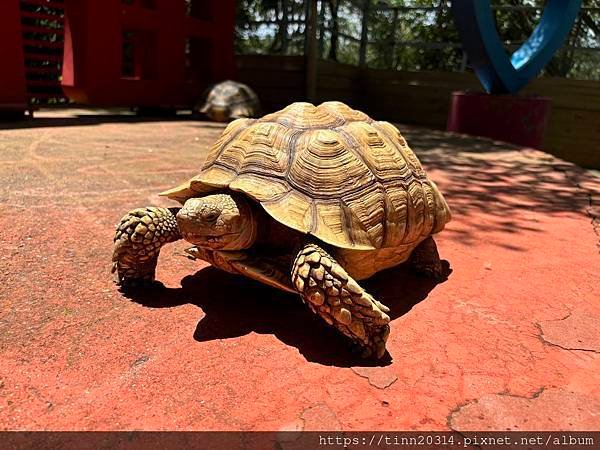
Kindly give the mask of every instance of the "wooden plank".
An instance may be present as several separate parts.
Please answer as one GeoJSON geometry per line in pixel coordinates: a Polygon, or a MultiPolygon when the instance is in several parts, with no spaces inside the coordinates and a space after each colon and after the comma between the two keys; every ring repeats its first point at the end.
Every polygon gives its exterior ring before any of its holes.
{"type": "Polygon", "coordinates": [[[30,33],[47,34],[52,35],[56,34],[61,36],[64,35],[64,29],[60,28],[50,28],[37,26],[27,25],[22,25],[22,31],[25,33],[30,33]]]}
{"type": "Polygon", "coordinates": [[[257,89],[256,92],[260,99],[261,103],[268,103],[287,104],[296,101],[304,100],[304,90],[302,85],[295,89],[283,88],[273,88],[257,89]]]}
{"type": "Polygon", "coordinates": [[[246,69],[257,69],[263,71],[275,70],[286,71],[304,71],[304,58],[301,56],[287,56],[275,57],[268,55],[237,55],[236,60],[237,66],[239,70],[246,69]]]}
{"type": "Polygon", "coordinates": [[[61,1],[43,0],[21,0],[21,3],[27,5],[39,6],[43,6],[47,8],[52,8],[62,10],[65,8],[65,4],[61,1]]]}
{"type": "Polygon", "coordinates": [[[59,80],[55,79],[56,80],[27,80],[26,82],[27,86],[42,87],[60,88],[61,84],[59,80]]]}
{"type": "Polygon", "coordinates": [[[405,71],[398,71],[374,69],[365,69],[365,76],[372,79],[381,80],[387,79],[390,80],[396,80],[403,82],[414,80],[419,82],[437,84],[453,84],[476,85],[480,84],[474,74],[470,73],[448,72],[443,72],[425,71],[421,72],[405,71]]]}
{"type": "MultiPolygon", "coordinates": [[[[538,78],[524,90],[523,94],[533,94],[551,97],[555,106],[594,110],[600,109],[600,82],[586,80],[582,81],[557,78],[538,78]]],[[[386,80],[393,85],[409,84],[414,85],[436,85],[445,86],[451,90],[461,90],[465,89],[483,91],[478,81],[473,74],[446,73],[440,72],[401,72],[371,70],[367,72],[367,85],[382,85],[386,80]]]]}
{"type": "Polygon", "coordinates": [[[33,53],[25,53],[25,60],[45,61],[62,63],[63,57],[62,55],[39,54],[33,53]]]}
{"type": "Polygon", "coordinates": [[[62,50],[64,46],[64,44],[62,41],[58,42],[47,41],[43,40],[35,40],[25,39],[27,40],[23,40],[23,45],[26,46],[33,47],[37,47],[53,49],[58,49],[62,50]]]}
{"type": "Polygon", "coordinates": [[[264,72],[252,71],[245,71],[238,71],[238,80],[252,87],[275,87],[279,88],[284,87],[296,87],[302,85],[304,82],[304,76],[302,73],[284,72],[274,71],[269,73],[268,76],[264,72]]]}
{"type": "Polygon", "coordinates": [[[568,88],[600,89],[600,81],[592,80],[579,80],[566,78],[548,77],[536,78],[532,83],[531,86],[544,86],[552,88],[563,87],[568,88]]]}
{"type": "Polygon", "coordinates": [[[37,20],[46,20],[52,22],[58,22],[62,24],[63,20],[62,11],[61,15],[57,14],[56,15],[36,12],[25,11],[21,11],[22,18],[32,19],[37,20]]]}
{"type": "Polygon", "coordinates": [[[597,144],[593,146],[589,146],[573,145],[569,143],[564,143],[548,142],[544,141],[543,146],[544,150],[566,160],[570,161],[583,167],[596,168],[596,169],[600,168],[600,158],[597,149],[597,144]]]}
{"type": "Polygon", "coordinates": [[[29,73],[42,74],[56,74],[57,76],[61,74],[61,70],[57,68],[59,67],[53,66],[49,67],[45,66],[40,66],[42,67],[25,67],[25,72],[29,74],[29,73]]]}
{"type": "Polygon", "coordinates": [[[50,93],[48,92],[28,92],[26,96],[30,99],[34,98],[39,99],[60,99],[65,98],[64,94],[57,92],[50,93]]]}
{"type": "Polygon", "coordinates": [[[361,73],[361,69],[354,66],[335,62],[336,61],[324,60],[318,60],[319,70],[319,74],[335,74],[347,77],[359,77],[361,73]]]}
{"type": "Polygon", "coordinates": [[[595,111],[600,111],[600,82],[585,82],[580,84],[564,83],[560,80],[553,79],[543,81],[540,79],[533,83],[524,90],[522,94],[535,94],[552,98],[553,104],[553,108],[577,109],[595,111]]]}
{"type": "Polygon", "coordinates": [[[351,91],[355,91],[361,89],[361,84],[360,86],[359,80],[355,79],[339,77],[335,77],[334,75],[327,76],[323,75],[319,75],[318,82],[318,90],[329,89],[335,89],[333,90],[345,89],[351,91]]]}

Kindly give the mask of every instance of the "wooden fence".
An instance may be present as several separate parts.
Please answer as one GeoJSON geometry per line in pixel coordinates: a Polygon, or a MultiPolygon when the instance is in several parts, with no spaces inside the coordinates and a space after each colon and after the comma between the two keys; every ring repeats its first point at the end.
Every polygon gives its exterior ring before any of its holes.
{"type": "MultiPolygon", "coordinates": [[[[437,129],[445,129],[451,93],[456,90],[482,91],[481,86],[475,75],[467,73],[431,72],[411,72],[365,69],[328,61],[318,60],[317,101],[340,100],[377,118],[397,122],[421,125],[437,129]]],[[[543,146],[546,151],[585,167],[600,168],[600,82],[553,78],[539,78],[529,85],[523,93],[549,97],[553,100],[551,116],[543,146]]],[[[238,56],[238,78],[256,89],[266,111],[278,110],[291,102],[305,100],[305,59],[300,56],[238,56]]]]}

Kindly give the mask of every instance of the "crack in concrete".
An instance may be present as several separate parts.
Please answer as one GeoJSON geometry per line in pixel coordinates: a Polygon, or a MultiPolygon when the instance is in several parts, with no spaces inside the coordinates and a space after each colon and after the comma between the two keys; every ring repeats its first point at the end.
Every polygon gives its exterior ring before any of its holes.
{"type": "Polygon", "coordinates": [[[456,413],[460,412],[461,409],[471,404],[477,403],[479,399],[470,399],[472,400],[467,400],[456,405],[453,409],[449,411],[448,415],[446,417],[446,424],[448,428],[454,431],[459,432],[459,430],[454,429],[452,426],[452,416],[456,413]]]}
{"type": "Polygon", "coordinates": [[[534,391],[530,396],[515,394],[512,393],[508,390],[496,393],[496,395],[510,397],[523,399],[527,400],[531,400],[536,399],[547,389],[545,386],[541,386],[538,390],[534,391]]]}
{"type": "Polygon", "coordinates": [[[363,373],[360,372],[361,369],[352,367],[351,369],[354,373],[360,377],[367,379],[370,385],[382,390],[383,390],[395,383],[398,379],[397,375],[393,374],[384,380],[379,379],[377,380],[372,379],[372,377],[376,376],[375,374],[363,373]]]}
{"type": "Polygon", "coordinates": [[[314,429],[316,423],[317,424],[333,431],[341,430],[343,428],[337,413],[330,408],[325,402],[318,402],[318,403],[305,407],[297,417],[302,421],[302,432],[308,426],[309,429],[314,429]]]}
{"type": "MultiPolygon", "coordinates": [[[[592,227],[597,237],[597,241],[596,245],[600,253],[600,205],[596,206],[593,192],[582,187],[580,182],[575,177],[582,174],[580,173],[585,171],[587,176],[588,172],[578,167],[577,170],[568,171],[565,167],[561,167],[555,164],[553,167],[556,171],[562,172],[568,182],[581,192],[587,196],[588,205],[585,209],[586,213],[591,220],[592,227]]],[[[593,179],[596,176],[589,174],[593,179]]]]}
{"type": "MultiPolygon", "coordinates": [[[[457,429],[452,426],[452,419],[454,414],[459,413],[461,409],[472,404],[478,403],[478,399],[471,399],[460,403],[454,408],[449,412],[446,418],[446,425],[448,429],[458,434],[463,438],[463,442],[468,436],[462,431],[457,429]]],[[[470,446],[477,448],[482,448],[482,446],[477,444],[473,444],[470,446]]]]}
{"type": "MultiPolygon", "coordinates": [[[[446,424],[449,429],[459,434],[464,437],[466,436],[459,430],[454,427],[452,423],[455,415],[461,412],[463,408],[467,407],[473,404],[477,404],[479,401],[479,399],[471,399],[460,403],[449,412],[446,418],[446,424]]],[[[529,396],[525,395],[513,394],[507,389],[503,391],[490,394],[485,394],[483,397],[487,395],[494,395],[506,397],[510,397],[532,401],[540,397],[542,393],[547,390],[547,386],[542,386],[535,391],[529,396]]],[[[480,446],[473,445],[476,447],[481,448],[480,446]]]]}
{"type": "MultiPolygon", "coordinates": [[[[544,332],[541,324],[536,322],[534,325],[538,330],[537,338],[545,345],[559,348],[566,351],[583,351],[581,352],[600,354],[600,351],[592,349],[581,348],[567,347],[555,343],[548,340],[544,337],[544,332]]],[[[557,321],[561,321],[567,319],[571,314],[568,315],[568,316],[562,319],[558,319],[557,321]]]]}

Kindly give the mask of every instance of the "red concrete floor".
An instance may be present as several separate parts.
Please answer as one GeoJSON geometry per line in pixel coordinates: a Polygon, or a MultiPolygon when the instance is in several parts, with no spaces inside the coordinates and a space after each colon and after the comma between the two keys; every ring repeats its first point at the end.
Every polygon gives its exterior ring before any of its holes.
{"type": "Polygon", "coordinates": [[[454,219],[437,240],[441,255],[453,269],[446,282],[435,285],[402,268],[388,270],[366,283],[369,290],[393,309],[388,358],[374,366],[353,357],[341,339],[307,311],[299,299],[186,259],[182,242],[163,249],[157,275],[167,288],[133,302],[118,292],[109,272],[114,226],[127,209],[166,202],[155,194],[192,176],[223,126],[188,120],[146,122],[109,116],[59,117],[58,113],[40,113],[37,120],[0,131],[0,429],[43,430],[449,430],[600,430],[600,270],[598,206],[600,183],[590,173],[543,153],[492,142],[408,127],[400,127],[453,208],[454,219]]]}

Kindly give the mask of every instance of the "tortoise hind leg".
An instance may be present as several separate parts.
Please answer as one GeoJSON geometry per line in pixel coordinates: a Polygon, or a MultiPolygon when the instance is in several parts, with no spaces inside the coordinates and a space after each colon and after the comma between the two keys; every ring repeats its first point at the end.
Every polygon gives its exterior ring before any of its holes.
{"type": "Polygon", "coordinates": [[[160,250],[163,245],[181,239],[175,216],[179,208],[171,208],[148,207],[132,210],[123,217],[117,227],[114,240],[112,273],[117,272],[118,282],[124,289],[133,288],[150,283],[154,280],[157,261],[160,250]]]}
{"type": "Polygon", "coordinates": [[[309,243],[303,247],[296,257],[292,266],[292,282],[310,309],[324,320],[353,341],[363,350],[363,357],[371,356],[380,359],[385,353],[385,345],[389,332],[389,316],[385,313],[390,310],[371,296],[350,277],[340,264],[319,246],[309,243]]]}
{"type": "Polygon", "coordinates": [[[410,263],[417,273],[436,280],[441,280],[445,278],[444,270],[437,248],[436,244],[431,236],[421,242],[413,251],[410,258],[410,263]]]}

